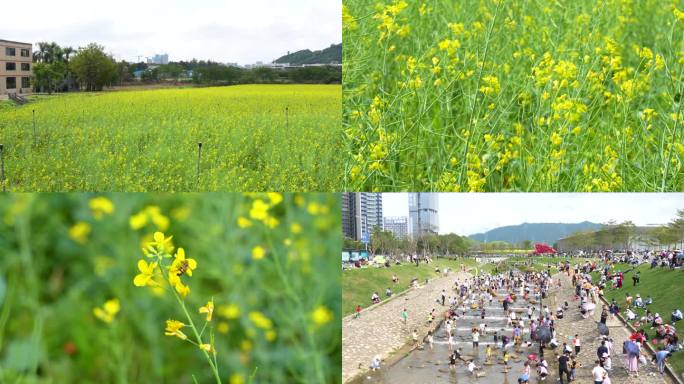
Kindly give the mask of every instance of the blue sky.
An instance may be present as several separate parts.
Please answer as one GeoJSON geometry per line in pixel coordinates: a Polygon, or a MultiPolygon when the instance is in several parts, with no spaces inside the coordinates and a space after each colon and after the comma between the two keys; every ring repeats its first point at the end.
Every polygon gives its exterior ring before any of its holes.
{"type": "Polygon", "coordinates": [[[257,61],[269,62],[291,51],[303,49],[322,49],[341,41],[341,2],[337,0],[254,0],[248,1],[226,0],[137,0],[120,0],[113,2],[86,0],[33,0],[28,3],[20,1],[3,1],[3,16],[0,25],[0,39],[13,40],[25,42],[54,41],[63,46],[83,47],[91,42],[101,43],[118,59],[135,61],[139,55],[145,57],[160,53],[168,53],[171,60],[210,59],[223,62],[253,63],[257,61]],[[27,4],[31,12],[26,13],[27,4]]]}
{"type": "MultiPolygon", "coordinates": [[[[676,214],[677,209],[684,209],[684,193],[661,194],[651,193],[510,193],[439,193],[439,206],[440,232],[467,235],[481,232],[501,226],[519,224],[525,222],[531,223],[548,222],[580,222],[585,220],[600,223],[612,220],[620,221],[630,220],[638,225],[661,224],[669,222],[676,214]]],[[[408,216],[408,200],[406,194],[394,193],[383,194],[383,216],[408,216]]]]}

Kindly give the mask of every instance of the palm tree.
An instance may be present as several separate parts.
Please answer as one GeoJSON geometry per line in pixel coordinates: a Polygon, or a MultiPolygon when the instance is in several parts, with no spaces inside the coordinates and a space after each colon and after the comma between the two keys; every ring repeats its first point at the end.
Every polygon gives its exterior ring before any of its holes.
{"type": "Polygon", "coordinates": [[[76,50],[71,47],[65,47],[61,49],[64,56],[64,61],[66,65],[67,88],[68,92],[72,89],[72,85],[71,72],[69,67],[69,63],[70,57],[72,54],[76,52],[76,50]]]}

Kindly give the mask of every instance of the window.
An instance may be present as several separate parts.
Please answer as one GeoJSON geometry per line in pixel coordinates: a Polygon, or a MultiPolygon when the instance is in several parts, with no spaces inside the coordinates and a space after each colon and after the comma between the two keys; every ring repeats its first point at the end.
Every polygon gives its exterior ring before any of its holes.
{"type": "Polygon", "coordinates": [[[16,69],[16,63],[11,62],[7,62],[6,65],[6,70],[9,71],[15,71],[16,69]]]}
{"type": "Polygon", "coordinates": [[[16,89],[16,77],[7,77],[6,82],[6,89],[16,89]]]}
{"type": "Polygon", "coordinates": [[[21,70],[24,71],[30,71],[30,63],[21,63],[21,70]]]}
{"type": "Polygon", "coordinates": [[[16,56],[16,49],[14,48],[6,47],[6,56],[16,56]]]}
{"type": "Polygon", "coordinates": [[[21,49],[21,53],[20,53],[22,57],[30,57],[30,50],[28,49],[21,49]]]}
{"type": "Polygon", "coordinates": [[[30,88],[30,78],[28,77],[22,77],[22,84],[21,88],[30,88]]]}

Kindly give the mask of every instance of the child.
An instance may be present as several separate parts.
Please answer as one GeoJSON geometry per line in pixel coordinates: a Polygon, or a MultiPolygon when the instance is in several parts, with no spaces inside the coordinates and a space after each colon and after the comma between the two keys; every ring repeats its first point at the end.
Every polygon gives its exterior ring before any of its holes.
{"type": "Polygon", "coordinates": [[[476,366],[473,360],[471,359],[468,364],[467,368],[470,373],[474,376],[475,374],[475,370],[481,369],[479,368],[481,367],[476,366]]]}
{"type": "Polygon", "coordinates": [[[581,348],[581,342],[578,334],[576,334],[573,340],[575,355],[576,357],[579,353],[581,348]]]}
{"type": "Polygon", "coordinates": [[[362,308],[361,307],[360,305],[357,305],[355,311],[355,313],[354,318],[357,319],[360,317],[360,313],[362,308]]]}
{"type": "Polygon", "coordinates": [[[374,371],[380,369],[380,361],[381,363],[380,357],[381,356],[377,355],[372,359],[371,366],[371,370],[374,371]]]}
{"type": "Polygon", "coordinates": [[[432,331],[429,331],[428,334],[427,339],[429,346],[431,350],[433,349],[433,345],[434,339],[432,331]]]}
{"type": "Polygon", "coordinates": [[[575,358],[571,358],[570,369],[570,380],[574,382],[575,378],[576,368],[578,368],[582,365],[580,365],[575,358]]]}
{"type": "Polygon", "coordinates": [[[486,357],[486,362],[489,362],[491,358],[492,350],[491,345],[487,345],[485,353],[486,357]]]}

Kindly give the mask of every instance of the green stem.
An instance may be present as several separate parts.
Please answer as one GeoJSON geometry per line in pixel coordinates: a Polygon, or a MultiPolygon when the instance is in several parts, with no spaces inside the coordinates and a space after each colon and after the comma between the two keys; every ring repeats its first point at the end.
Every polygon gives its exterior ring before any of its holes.
{"type": "MultiPolygon", "coordinates": [[[[284,285],[287,293],[297,305],[300,308],[297,311],[302,319],[302,324],[305,324],[307,319],[303,316],[304,310],[303,312],[304,307],[301,300],[292,287],[284,271],[280,262],[280,258],[275,249],[269,232],[267,231],[265,236],[269,247],[272,251],[274,260],[278,274],[284,285]]],[[[316,346],[314,338],[310,330],[305,333],[313,356],[314,370],[319,383],[325,382],[324,376],[322,370],[319,355],[315,350],[316,346]]]]}
{"type": "MultiPolygon", "coordinates": [[[[201,345],[202,343],[201,337],[186,307],[183,299],[174,291],[174,295],[179,303],[188,320],[190,326],[196,338],[198,344],[201,345]]],[[[219,375],[218,370],[211,358],[208,352],[202,349],[202,351],[212,369],[215,378],[217,383],[221,384],[221,380],[219,375]]]]}
{"type": "MultiPolygon", "coordinates": [[[[173,287],[169,281],[167,275],[164,274],[162,262],[164,257],[158,254],[157,256],[158,260],[158,267],[160,271],[162,276],[171,288],[175,297],[180,305],[196,338],[198,347],[202,344],[202,340],[200,334],[197,329],[186,307],[183,299],[179,295],[173,287]]],[[[207,351],[201,349],[207,360],[211,368],[217,383],[217,384],[221,384],[221,380],[218,371],[217,367],[212,360],[207,351]]]]}

